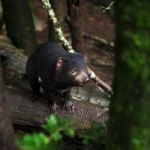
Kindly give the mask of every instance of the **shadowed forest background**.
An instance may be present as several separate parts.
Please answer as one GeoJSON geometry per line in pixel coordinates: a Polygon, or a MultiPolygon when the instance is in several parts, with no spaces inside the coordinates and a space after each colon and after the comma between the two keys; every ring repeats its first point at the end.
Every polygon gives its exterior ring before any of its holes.
{"type": "Polygon", "coordinates": [[[1,0],[0,16],[0,149],[5,150],[23,149],[24,150],[69,150],[71,149],[76,150],[80,149],[87,150],[149,150],[150,148],[150,123],[149,119],[150,109],[150,83],[150,61],[149,57],[150,51],[149,49],[150,41],[149,33],[150,29],[150,20],[149,16],[150,4],[148,0],[139,1],[129,0],[116,1],[104,0],[95,0],[91,1],[81,0],[34,0],[30,1],[20,0],[1,0]],[[61,97],[56,98],[60,107],[56,114],[49,114],[47,110],[49,107],[44,96],[39,97],[37,102],[31,102],[30,98],[32,94],[28,81],[23,78],[28,57],[33,53],[40,44],[51,41],[55,41],[64,47],[66,51],[69,51],[68,47],[63,42],[58,35],[60,25],[64,36],[76,52],[83,53],[87,58],[87,65],[93,70],[96,75],[94,79],[90,76],[92,80],[84,87],[73,87],[70,94],[75,106],[74,112],[69,112],[63,109],[61,97]],[[53,19],[49,16],[48,7],[44,7],[44,2],[50,2],[58,20],[59,26],[54,24],[53,19]]]}

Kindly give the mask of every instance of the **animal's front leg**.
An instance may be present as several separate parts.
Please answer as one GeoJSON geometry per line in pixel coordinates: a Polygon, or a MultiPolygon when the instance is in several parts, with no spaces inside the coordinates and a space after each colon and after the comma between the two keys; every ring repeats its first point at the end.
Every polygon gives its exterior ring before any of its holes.
{"type": "Polygon", "coordinates": [[[63,94],[64,100],[65,101],[64,104],[64,109],[65,109],[70,112],[73,112],[74,110],[74,105],[72,101],[70,99],[70,90],[67,90],[69,91],[65,91],[63,94]]]}
{"type": "Polygon", "coordinates": [[[38,81],[39,80],[34,79],[33,78],[31,82],[30,80],[30,84],[32,89],[32,95],[30,99],[32,102],[36,101],[39,96],[40,96],[40,92],[39,91],[40,85],[38,81]]]}
{"type": "Polygon", "coordinates": [[[54,91],[52,91],[48,93],[47,91],[46,96],[47,97],[49,106],[50,106],[48,110],[48,113],[56,113],[58,108],[59,108],[55,102],[54,97],[55,99],[55,95],[54,91]]]}

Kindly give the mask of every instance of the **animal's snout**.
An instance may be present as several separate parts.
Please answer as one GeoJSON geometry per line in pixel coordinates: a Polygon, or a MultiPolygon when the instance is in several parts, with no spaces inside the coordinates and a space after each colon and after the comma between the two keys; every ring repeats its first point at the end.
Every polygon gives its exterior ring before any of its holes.
{"type": "Polygon", "coordinates": [[[83,86],[89,81],[89,77],[87,73],[83,71],[82,71],[76,76],[75,81],[77,81],[78,84],[82,86],[83,86]]]}

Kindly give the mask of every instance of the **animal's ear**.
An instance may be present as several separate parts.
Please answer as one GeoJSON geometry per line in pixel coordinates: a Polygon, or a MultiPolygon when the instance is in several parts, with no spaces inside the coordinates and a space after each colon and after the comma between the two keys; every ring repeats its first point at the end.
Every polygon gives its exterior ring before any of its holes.
{"type": "Polygon", "coordinates": [[[62,67],[64,63],[64,58],[63,57],[59,57],[57,60],[56,65],[56,70],[59,71],[62,67]]]}

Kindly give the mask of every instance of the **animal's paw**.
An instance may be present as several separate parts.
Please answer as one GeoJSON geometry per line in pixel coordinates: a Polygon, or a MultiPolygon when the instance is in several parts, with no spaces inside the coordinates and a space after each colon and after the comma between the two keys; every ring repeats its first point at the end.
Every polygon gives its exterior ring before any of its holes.
{"type": "Polygon", "coordinates": [[[73,112],[74,110],[74,105],[72,101],[67,101],[64,105],[64,109],[70,112],[73,112]]]}
{"type": "Polygon", "coordinates": [[[48,113],[54,113],[54,115],[57,111],[59,107],[58,107],[56,103],[53,103],[50,107],[48,111],[48,113]]]}

